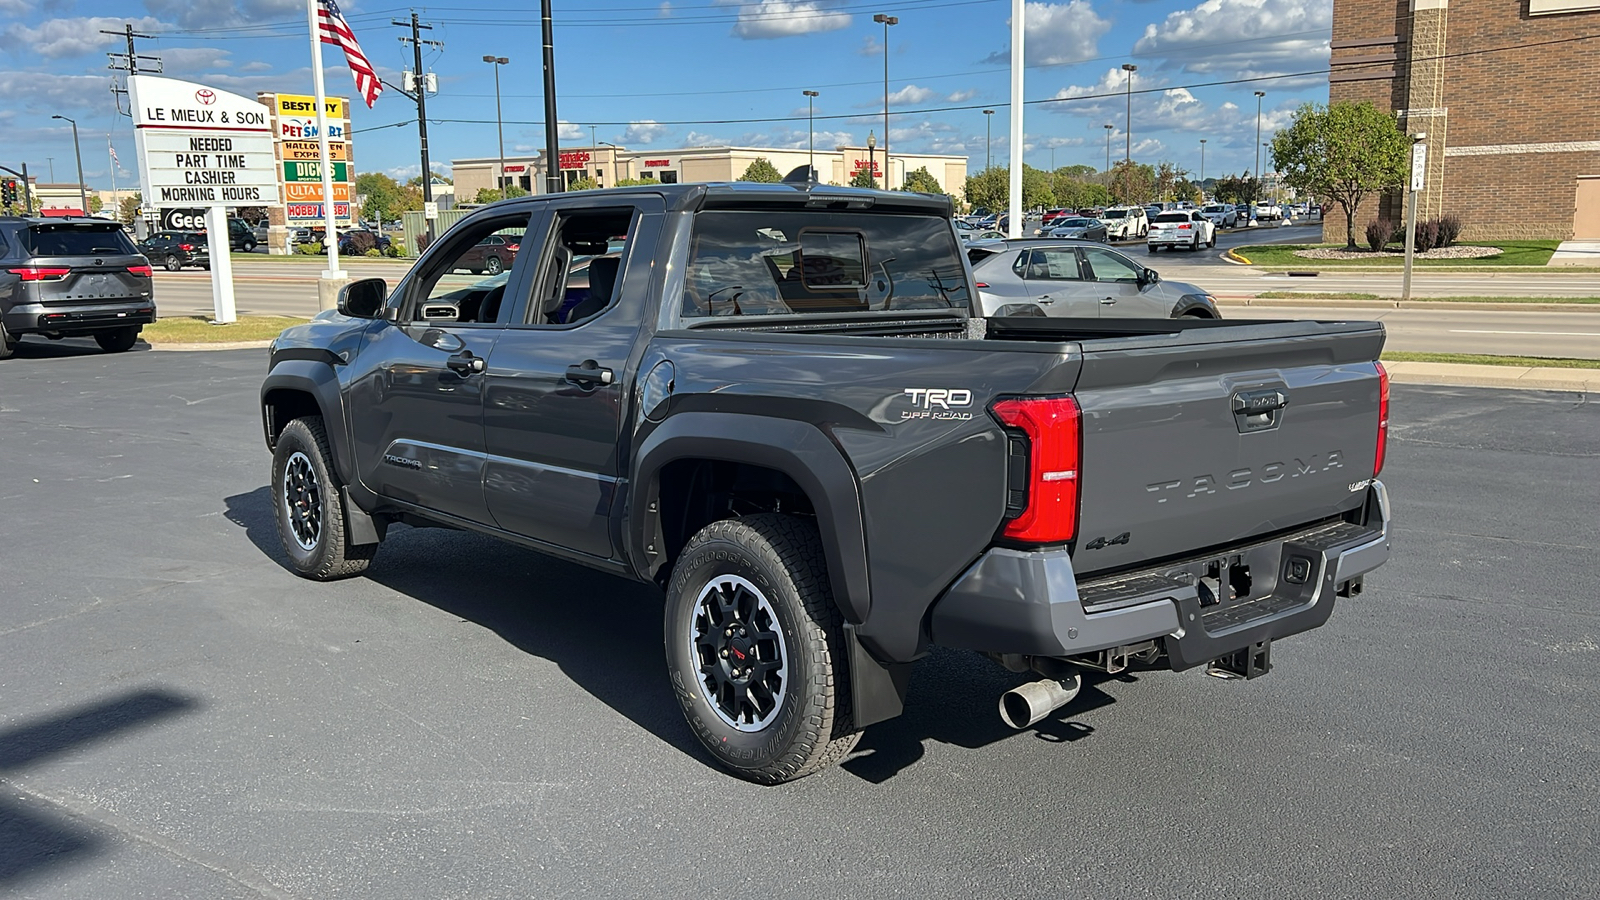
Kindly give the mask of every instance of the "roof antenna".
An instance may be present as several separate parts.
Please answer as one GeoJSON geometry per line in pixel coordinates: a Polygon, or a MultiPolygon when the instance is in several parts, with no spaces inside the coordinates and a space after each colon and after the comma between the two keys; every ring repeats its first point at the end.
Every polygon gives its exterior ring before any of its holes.
{"type": "Polygon", "coordinates": [[[794,169],[783,178],[782,182],[786,184],[803,184],[809,186],[814,186],[818,183],[816,172],[811,165],[803,165],[794,169]]]}

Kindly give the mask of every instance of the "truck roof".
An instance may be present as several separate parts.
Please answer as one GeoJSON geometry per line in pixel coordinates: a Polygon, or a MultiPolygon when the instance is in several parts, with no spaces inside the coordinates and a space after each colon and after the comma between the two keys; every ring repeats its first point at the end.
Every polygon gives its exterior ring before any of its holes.
{"type": "MultiPolygon", "coordinates": [[[[949,216],[954,212],[951,199],[944,195],[800,183],[713,182],[705,183],[643,185],[575,192],[600,198],[636,194],[650,194],[664,196],[671,211],[770,205],[801,205],[825,209],[853,209],[888,208],[949,216]]],[[[562,193],[528,196],[499,201],[479,209],[546,202],[570,196],[562,193]]]]}

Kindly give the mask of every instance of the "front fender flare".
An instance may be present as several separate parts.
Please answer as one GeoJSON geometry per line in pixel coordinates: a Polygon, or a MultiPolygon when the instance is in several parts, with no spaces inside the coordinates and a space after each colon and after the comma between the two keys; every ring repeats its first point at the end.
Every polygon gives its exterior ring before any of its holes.
{"type": "Polygon", "coordinates": [[[275,449],[275,436],[287,422],[272,422],[269,398],[274,391],[286,390],[308,394],[315,399],[333,446],[334,461],[341,481],[346,485],[357,484],[354,460],[348,437],[349,431],[338,377],[331,365],[326,362],[301,358],[282,360],[274,366],[263,383],[260,392],[264,436],[269,450],[275,449]]]}

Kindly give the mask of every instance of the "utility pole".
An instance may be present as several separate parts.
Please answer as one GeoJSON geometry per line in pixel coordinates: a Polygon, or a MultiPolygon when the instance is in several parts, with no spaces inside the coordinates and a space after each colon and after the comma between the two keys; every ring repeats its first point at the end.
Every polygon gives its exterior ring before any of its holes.
{"type": "MultiPolygon", "coordinates": [[[[433,203],[432,178],[427,130],[426,97],[428,89],[428,79],[422,69],[422,45],[427,45],[439,49],[443,48],[443,42],[420,39],[420,30],[432,30],[431,24],[420,24],[416,11],[412,11],[409,21],[391,20],[392,25],[410,29],[410,37],[401,36],[400,41],[411,43],[414,53],[414,94],[403,89],[397,89],[417,104],[420,145],[422,189],[424,204],[433,203]]],[[[429,244],[434,240],[433,220],[425,216],[425,234],[429,244]]],[[[333,198],[329,197],[324,200],[331,204],[333,198]]]]}
{"type": "Polygon", "coordinates": [[[559,193],[564,191],[560,168],[559,145],[559,131],[555,89],[555,68],[553,50],[552,0],[541,0],[541,17],[542,21],[544,105],[547,152],[546,193],[559,193]]]}
{"type": "MultiPolygon", "coordinates": [[[[131,24],[126,24],[122,32],[101,30],[102,34],[125,37],[127,49],[126,53],[108,53],[109,63],[108,68],[114,71],[126,72],[130,75],[141,74],[161,74],[163,70],[162,62],[158,56],[138,55],[135,48],[135,38],[154,39],[154,35],[135,32],[131,24]]],[[[119,84],[114,77],[111,88],[119,114],[132,116],[131,109],[124,111],[121,99],[127,92],[126,87],[119,84]]]]}

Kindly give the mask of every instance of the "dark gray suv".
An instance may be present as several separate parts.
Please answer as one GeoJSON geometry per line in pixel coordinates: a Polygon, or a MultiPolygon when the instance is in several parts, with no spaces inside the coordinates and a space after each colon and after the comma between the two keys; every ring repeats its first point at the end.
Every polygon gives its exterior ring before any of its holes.
{"type": "Polygon", "coordinates": [[[113,352],[129,350],[135,343],[143,325],[155,321],[151,268],[118,222],[85,218],[53,219],[0,216],[0,358],[10,357],[22,335],[39,334],[53,340],[73,336],[92,336],[103,350],[113,352]]]}

